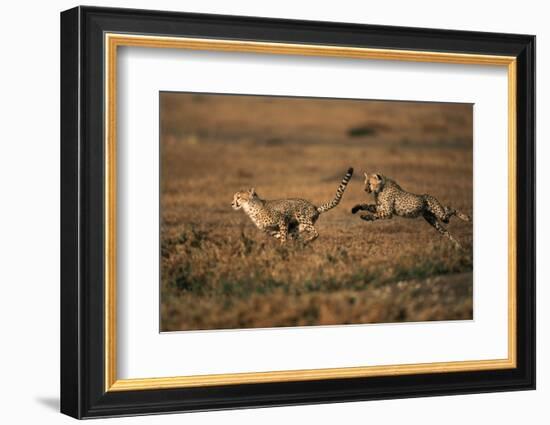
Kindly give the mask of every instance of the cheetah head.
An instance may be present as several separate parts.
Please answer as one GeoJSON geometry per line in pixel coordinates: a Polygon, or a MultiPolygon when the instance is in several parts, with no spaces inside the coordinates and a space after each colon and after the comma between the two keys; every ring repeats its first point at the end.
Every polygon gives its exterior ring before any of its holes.
{"type": "Polygon", "coordinates": [[[364,190],[368,193],[372,192],[377,194],[384,188],[385,182],[385,177],[382,175],[377,173],[371,174],[364,173],[365,180],[364,181],[364,190]]]}
{"type": "Polygon", "coordinates": [[[232,204],[232,208],[236,210],[240,209],[244,205],[254,198],[258,196],[257,195],[254,188],[252,188],[247,191],[239,191],[235,193],[233,199],[232,204]]]}

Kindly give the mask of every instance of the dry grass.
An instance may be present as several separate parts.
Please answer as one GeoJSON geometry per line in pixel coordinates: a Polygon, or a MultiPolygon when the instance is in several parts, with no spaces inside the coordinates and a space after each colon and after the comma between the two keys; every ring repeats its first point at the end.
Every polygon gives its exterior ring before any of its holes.
{"type": "Polygon", "coordinates": [[[432,194],[444,203],[472,214],[472,114],[470,106],[395,102],[367,102],[166,94],[161,95],[162,155],[161,202],[162,214],[161,237],[161,323],[162,331],[436,320],[470,319],[472,315],[472,224],[453,219],[447,227],[466,248],[458,252],[422,219],[397,219],[368,223],[349,213],[351,206],[371,200],[362,190],[362,171],[379,171],[395,179],[408,191],[432,194]],[[330,199],[349,164],[357,169],[339,207],[321,216],[317,225],[321,237],[307,247],[295,242],[282,247],[258,231],[242,211],[233,211],[230,205],[234,191],[254,186],[263,199],[302,197],[318,205],[330,199]]]}

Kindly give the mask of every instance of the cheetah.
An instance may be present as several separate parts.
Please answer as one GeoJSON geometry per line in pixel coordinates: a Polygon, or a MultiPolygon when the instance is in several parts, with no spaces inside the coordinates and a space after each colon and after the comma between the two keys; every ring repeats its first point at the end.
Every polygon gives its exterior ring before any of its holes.
{"type": "Polygon", "coordinates": [[[280,240],[281,245],[285,243],[288,237],[295,238],[301,236],[306,244],[316,239],[319,235],[314,225],[321,214],[335,207],[339,204],[347,185],[353,174],[353,168],[349,168],[337,189],[335,196],[331,201],[325,203],[318,207],[306,200],[300,199],[265,200],[260,198],[254,188],[244,191],[235,192],[231,206],[234,210],[243,209],[257,227],[269,235],[280,240]],[[307,238],[301,234],[309,234],[307,238]]]}
{"type": "Polygon", "coordinates": [[[360,210],[368,212],[360,216],[361,220],[372,221],[382,219],[391,219],[393,215],[409,218],[415,218],[421,216],[442,235],[449,239],[458,249],[462,248],[460,244],[447,230],[439,221],[447,224],[452,216],[456,216],[463,221],[470,222],[471,218],[467,215],[450,207],[444,206],[434,197],[427,194],[419,195],[408,192],[402,189],[395,181],[377,173],[368,175],[364,173],[365,178],[364,185],[364,190],[368,193],[374,192],[375,204],[363,204],[355,205],[351,211],[353,215],[360,210]]]}

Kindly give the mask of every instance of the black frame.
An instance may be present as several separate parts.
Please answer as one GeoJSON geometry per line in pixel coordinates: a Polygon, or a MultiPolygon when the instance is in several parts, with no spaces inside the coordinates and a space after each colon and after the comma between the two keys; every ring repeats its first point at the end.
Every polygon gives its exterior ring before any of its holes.
{"type": "Polygon", "coordinates": [[[302,404],[535,389],[535,36],[524,35],[427,29],[168,12],[88,7],[78,7],[61,13],[61,412],[80,418],[302,404]],[[251,384],[211,387],[113,392],[104,392],[104,153],[103,149],[104,73],[104,32],[113,32],[293,43],[515,56],[517,62],[517,369],[444,373],[295,382],[251,384]]]}

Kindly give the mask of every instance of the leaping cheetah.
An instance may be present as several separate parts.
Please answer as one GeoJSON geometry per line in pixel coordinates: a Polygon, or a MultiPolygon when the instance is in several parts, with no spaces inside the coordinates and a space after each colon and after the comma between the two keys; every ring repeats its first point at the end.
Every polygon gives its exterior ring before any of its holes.
{"type": "Polygon", "coordinates": [[[310,242],[316,239],[319,235],[314,225],[321,214],[337,206],[353,173],[353,168],[349,168],[346,174],[338,187],[334,198],[318,207],[306,200],[300,199],[264,200],[259,197],[254,188],[244,191],[235,192],[231,207],[236,210],[242,208],[259,229],[280,240],[282,245],[286,242],[288,235],[295,237],[305,232],[309,234],[309,238],[304,238],[304,242],[310,242]]]}
{"type": "Polygon", "coordinates": [[[371,221],[382,219],[391,219],[393,215],[409,218],[415,218],[421,216],[442,235],[452,241],[457,248],[461,248],[459,242],[438,222],[448,223],[450,219],[453,215],[466,222],[470,222],[471,218],[467,215],[450,207],[444,206],[434,197],[428,194],[420,195],[415,194],[405,191],[394,181],[380,174],[370,174],[364,173],[365,178],[364,185],[364,190],[368,193],[374,192],[375,204],[363,204],[355,205],[351,211],[354,215],[359,210],[368,211],[360,216],[362,220],[371,221]]]}

